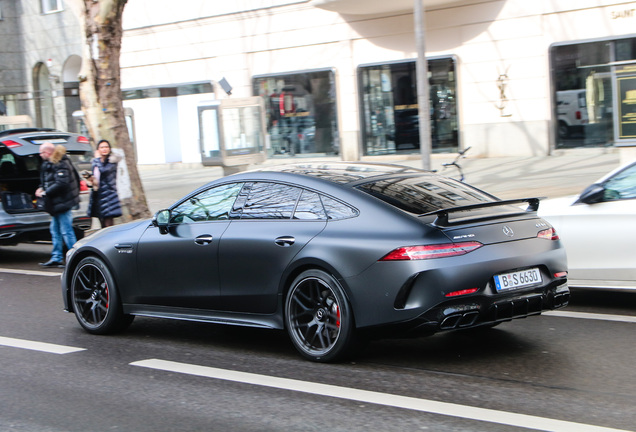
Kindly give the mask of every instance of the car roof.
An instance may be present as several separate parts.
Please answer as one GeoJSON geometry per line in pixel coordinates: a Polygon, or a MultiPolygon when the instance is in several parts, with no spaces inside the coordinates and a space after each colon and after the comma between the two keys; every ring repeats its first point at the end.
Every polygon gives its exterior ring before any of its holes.
{"type": "Polygon", "coordinates": [[[53,129],[43,128],[23,128],[21,129],[13,129],[0,132],[0,146],[8,148],[13,153],[19,156],[23,156],[39,154],[40,145],[45,142],[50,142],[54,144],[60,144],[64,145],[69,153],[83,153],[93,150],[87,137],[79,134],[68,132],[64,132],[53,129]]]}
{"type": "Polygon", "coordinates": [[[274,172],[292,174],[307,177],[320,179],[342,185],[353,186],[373,180],[378,180],[384,178],[404,177],[419,176],[429,174],[434,174],[434,171],[429,171],[395,164],[356,162],[317,162],[289,164],[259,168],[248,173],[255,173],[274,172]]]}

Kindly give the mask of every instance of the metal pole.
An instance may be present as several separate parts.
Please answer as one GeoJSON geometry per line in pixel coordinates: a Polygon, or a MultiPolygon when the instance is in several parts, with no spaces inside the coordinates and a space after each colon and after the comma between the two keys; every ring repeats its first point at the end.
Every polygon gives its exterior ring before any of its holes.
{"type": "Polygon", "coordinates": [[[428,68],[426,57],[425,42],[425,13],[424,0],[414,0],[414,14],[415,34],[417,49],[416,74],[419,112],[419,131],[422,165],[423,169],[430,170],[431,166],[430,160],[431,150],[430,108],[429,93],[428,68]]]}

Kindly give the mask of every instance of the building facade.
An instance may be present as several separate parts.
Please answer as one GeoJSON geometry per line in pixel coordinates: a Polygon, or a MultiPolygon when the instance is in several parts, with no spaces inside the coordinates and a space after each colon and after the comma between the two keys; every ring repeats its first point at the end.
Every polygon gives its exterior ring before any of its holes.
{"type": "MultiPolygon", "coordinates": [[[[267,154],[270,159],[335,155],[345,160],[376,159],[420,153],[416,72],[417,42],[412,0],[236,0],[190,0],[182,3],[164,0],[129,0],[124,13],[124,36],[121,61],[124,104],[133,115],[139,164],[201,163],[199,105],[222,99],[261,96],[265,102],[268,137],[267,154]],[[218,82],[230,83],[229,95],[218,82]]],[[[636,2],[613,0],[561,0],[530,2],[522,0],[424,0],[431,140],[433,153],[451,153],[470,146],[472,157],[535,156],[575,148],[611,148],[635,145],[636,133],[636,2]]],[[[39,125],[73,129],[71,114],[80,105],[72,98],[81,56],[80,30],[75,17],[61,0],[0,0],[3,15],[0,33],[15,49],[0,48],[0,55],[11,61],[0,63],[0,98],[12,113],[33,115],[39,125]],[[46,26],[48,33],[44,41],[32,28],[46,26]]]]}
{"type": "Polygon", "coordinates": [[[62,0],[0,0],[0,72],[0,114],[9,115],[29,115],[37,126],[65,129],[72,123],[72,113],[80,109],[78,76],[81,64],[82,42],[80,24],[75,14],[71,12],[62,0]]]}

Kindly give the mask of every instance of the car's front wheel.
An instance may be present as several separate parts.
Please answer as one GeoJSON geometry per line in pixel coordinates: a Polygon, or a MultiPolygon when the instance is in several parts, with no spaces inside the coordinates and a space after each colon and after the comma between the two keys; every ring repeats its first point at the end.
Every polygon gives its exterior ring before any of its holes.
{"type": "Polygon", "coordinates": [[[123,314],[122,308],[111,272],[102,260],[96,257],[86,257],[80,261],[73,274],[71,285],[71,299],[75,315],[81,326],[87,331],[94,334],[107,334],[123,330],[132,323],[134,316],[123,314]]]}
{"type": "Polygon", "coordinates": [[[287,330],[295,347],[304,357],[314,361],[326,362],[340,360],[352,351],[354,340],[354,323],[352,311],[343,289],[334,277],[321,270],[309,270],[300,274],[293,282],[287,294],[285,304],[285,322],[287,330]]]}

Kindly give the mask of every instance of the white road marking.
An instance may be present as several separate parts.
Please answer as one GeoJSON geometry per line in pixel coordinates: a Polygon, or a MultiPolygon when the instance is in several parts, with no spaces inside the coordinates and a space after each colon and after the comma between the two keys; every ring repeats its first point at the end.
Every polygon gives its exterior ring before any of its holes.
{"type": "Polygon", "coordinates": [[[0,345],[5,346],[26,349],[50,353],[57,354],[66,354],[86,350],[83,348],[79,348],[61,345],[19,339],[4,337],[0,337],[0,345]]]}
{"type": "Polygon", "coordinates": [[[569,318],[586,319],[596,320],[611,321],[631,323],[636,323],[636,316],[613,315],[609,314],[604,314],[588,313],[578,312],[562,311],[553,311],[541,312],[545,315],[569,318]]]}
{"type": "Polygon", "coordinates": [[[156,359],[149,359],[130,363],[135,366],[242,383],[313,394],[317,395],[400,408],[449,416],[513,426],[521,428],[555,432],[629,432],[623,430],[539,417],[436,401],[415,398],[350,388],[256,374],[181,363],[156,359]]]}
{"type": "Polygon", "coordinates": [[[4,268],[0,268],[0,273],[6,273],[19,274],[37,276],[46,276],[61,277],[62,272],[51,272],[31,270],[13,269],[4,268]]]}

